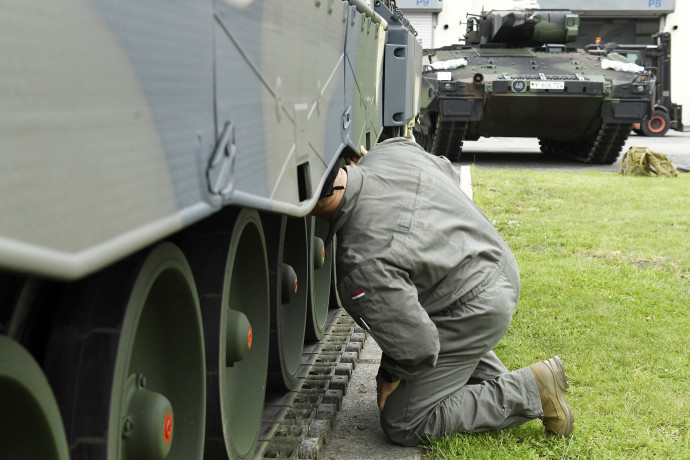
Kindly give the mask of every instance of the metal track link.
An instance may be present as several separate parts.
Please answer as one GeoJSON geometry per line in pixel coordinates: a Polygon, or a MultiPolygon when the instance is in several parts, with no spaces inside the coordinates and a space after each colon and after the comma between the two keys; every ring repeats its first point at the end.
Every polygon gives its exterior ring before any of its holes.
{"type": "Polygon", "coordinates": [[[631,129],[631,125],[625,124],[603,124],[592,142],[569,142],[550,139],[539,139],[541,151],[546,154],[575,160],[580,162],[592,164],[613,164],[618,157],[629,135],[631,129]]]}
{"type": "Polygon", "coordinates": [[[462,149],[463,142],[468,126],[467,122],[459,121],[446,121],[439,117],[436,132],[433,138],[430,152],[438,156],[444,156],[453,162],[459,161],[462,149]]]}
{"type": "Polygon", "coordinates": [[[341,307],[329,311],[327,332],[322,341],[304,346],[300,376],[300,381],[295,390],[285,393],[267,393],[259,440],[257,447],[258,459],[301,460],[316,460],[320,458],[323,444],[329,435],[332,423],[334,422],[366,337],[364,332],[341,307]]]}
{"type": "Polygon", "coordinates": [[[632,126],[625,124],[603,124],[599,131],[590,151],[586,162],[596,164],[613,164],[618,157],[629,135],[632,126]]]}

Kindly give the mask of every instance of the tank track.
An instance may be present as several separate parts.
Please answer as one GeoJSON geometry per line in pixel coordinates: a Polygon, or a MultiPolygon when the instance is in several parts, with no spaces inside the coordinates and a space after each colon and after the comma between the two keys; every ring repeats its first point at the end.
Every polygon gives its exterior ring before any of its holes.
{"type": "Polygon", "coordinates": [[[323,445],[327,440],[350,381],[366,339],[367,335],[342,308],[329,310],[326,332],[322,340],[304,347],[300,376],[300,384],[289,393],[267,392],[255,460],[281,459],[320,459],[323,445]]]}
{"type": "Polygon", "coordinates": [[[429,152],[431,147],[430,140],[432,136],[425,134],[420,130],[414,129],[413,133],[415,140],[425,151],[429,152]]]}
{"type": "Polygon", "coordinates": [[[468,123],[463,121],[447,121],[439,117],[434,130],[430,129],[428,135],[421,134],[420,145],[428,152],[438,156],[445,156],[450,162],[456,162],[460,160],[463,143],[468,127],[468,123]]]}
{"type": "Polygon", "coordinates": [[[591,142],[571,142],[540,138],[539,141],[541,151],[545,154],[572,159],[580,162],[592,164],[613,164],[617,159],[631,131],[632,125],[626,124],[603,124],[591,142]]]}

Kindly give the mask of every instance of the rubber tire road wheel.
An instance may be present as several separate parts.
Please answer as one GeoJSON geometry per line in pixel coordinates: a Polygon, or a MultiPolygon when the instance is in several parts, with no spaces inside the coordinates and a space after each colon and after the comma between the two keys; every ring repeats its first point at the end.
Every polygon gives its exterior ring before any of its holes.
{"type": "Polygon", "coordinates": [[[66,287],[58,305],[45,359],[45,371],[53,387],[62,412],[73,458],[95,458],[111,460],[157,459],[176,460],[193,460],[201,458],[204,447],[206,392],[203,333],[197,293],[191,270],[183,254],[174,244],[165,242],[66,287]]]}
{"type": "Polygon", "coordinates": [[[25,348],[10,338],[0,335],[0,443],[3,458],[14,459],[69,460],[69,450],[62,420],[57,403],[47,379],[37,363],[25,348]]]}
{"type": "Polygon", "coordinates": [[[253,209],[227,208],[216,215],[185,231],[179,242],[191,265],[197,281],[202,313],[206,348],[207,398],[206,440],[203,458],[216,460],[253,458],[259,433],[264,404],[269,356],[270,308],[267,254],[263,227],[259,214],[253,209]]]}
{"type": "Polygon", "coordinates": [[[309,281],[309,289],[305,335],[305,339],[309,341],[320,341],[324,335],[328,313],[330,300],[333,253],[325,244],[329,231],[329,225],[327,221],[314,217],[307,219],[308,233],[311,237],[309,281]]]}
{"type": "Polygon", "coordinates": [[[669,129],[670,125],[670,119],[667,113],[661,110],[654,110],[649,119],[644,121],[641,125],[641,131],[645,136],[656,137],[660,137],[665,135],[669,129]]]}
{"type": "Polygon", "coordinates": [[[269,264],[269,277],[271,288],[271,328],[269,353],[268,381],[267,385],[268,389],[291,390],[298,382],[304,339],[307,310],[309,255],[305,218],[295,218],[271,214],[262,215],[262,222],[264,226],[269,264]]]}

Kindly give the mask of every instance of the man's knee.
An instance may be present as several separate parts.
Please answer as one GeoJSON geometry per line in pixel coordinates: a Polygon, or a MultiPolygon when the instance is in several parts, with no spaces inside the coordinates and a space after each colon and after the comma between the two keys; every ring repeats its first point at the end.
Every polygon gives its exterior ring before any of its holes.
{"type": "Polygon", "coordinates": [[[416,446],[426,442],[429,436],[438,436],[443,434],[443,424],[440,419],[441,415],[438,411],[434,410],[428,412],[415,414],[416,416],[409,417],[401,416],[402,414],[391,413],[384,410],[380,418],[382,430],[393,443],[405,446],[416,446]]]}
{"type": "Polygon", "coordinates": [[[423,442],[415,431],[406,427],[393,426],[385,425],[382,420],[381,426],[384,432],[391,442],[404,446],[417,446],[423,442]]]}

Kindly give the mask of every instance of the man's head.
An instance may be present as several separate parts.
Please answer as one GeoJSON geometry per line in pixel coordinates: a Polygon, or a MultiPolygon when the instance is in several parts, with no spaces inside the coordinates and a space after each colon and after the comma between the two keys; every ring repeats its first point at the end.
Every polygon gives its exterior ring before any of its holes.
{"type": "MultiPolygon", "coordinates": [[[[347,182],[347,173],[345,169],[336,164],[329,174],[321,191],[319,199],[310,214],[314,216],[329,220],[339,205],[344,195],[347,182]]],[[[345,162],[349,165],[358,165],[361,159],[367,154],[367,150],[360,146],[360,157],[355,154],[344,156],[345,162]]]]}
{"type": "Polygon", "coordinates": [[[340,203],[344,195],[347,182],[347,174],[344,168],[336,167],[329,175],[323,188],[319,199],[310,214],[314,216],[329,220],[332,215],[335,211],[340,203]]]}
{"type": "Polygon", "coordinates": [[[336,164],[327,177],[319,197],[319,200],[332,196],[334,192],[334,184],[338,174],[340,168],[338,164],[336,164]]]}

